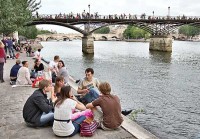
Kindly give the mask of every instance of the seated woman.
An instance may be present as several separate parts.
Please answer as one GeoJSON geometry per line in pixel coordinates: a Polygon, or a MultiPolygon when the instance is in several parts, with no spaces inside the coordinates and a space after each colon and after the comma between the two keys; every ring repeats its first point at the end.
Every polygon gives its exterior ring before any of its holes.
{"type": "Polygon", "coordinates": [[[71,88],[70,86],[63,86],[61,89],[60,93],[60,97],[56,100],[54,111],[54,115],[53,132],[58,136],[67,137],[72,136],[79,132],[80,130],[80,124],[77,123],[82,123],[86,118],[85,116],[81,116],[73,121],[71,120],[72,110],[76,108],[77,109],[82,111],[87,109],[86,108],[82,103],[78,101],[72,93],[71,88]]]}
{"type": "Polygon", "coordinates": [[[39,59],[36,59],[34,63],[35,63],[33,69],[32,74],[31,72],[31,77],[33,78],[37,78],[35,77],[37,76],[39,72],[43,72],[44,68],[44,66],[39,59]]]}
{"type": "Polygon", "coordinates": [[[27,84],[31,85],[32,83],[31,79],[30,78],[30,73],[28,67],[28,61],[23,61],[22,64],[23,65],[19,70],[18,72],[16,84],[19,85],[29,85],[27,84]]]}
{"type": "Polygon", "coordinates": [[[59,96],[60,98],[60,91],[61,89],[64,85],[64,78],[61,76],[57,77],[56,76],[55,86],[54,87],[54,91],[51,95],[52,102],[55,102],[56,101],[59,96]]]}
{"type": "Polygon", "coordinates": [[[44,70],[44,66],[41,62],[41,60],[37,59],[36,58],[34,68],[35,72],[42,71],[44,70]]]}
{"type": "Polygon", "coordinates": [[[57,76],[61,76],[65,78],[64,79],[65,84],[68,83],[69,79],[69,76],[67,68],[65,66],[64,62],[61,60],[59,60],[58,64],[57,68],[58,66],[57,76]]]}
{"type": "Polygon", "coordinates": [[[121,115],[121,107],[119,98],[115,95],[110,94],[111,90],[111,88],[110,84],[106,82],[101,82],[99,86],[99,91],[100,91],[102,95],[98,96],[100,97],[98,98],[92,102],[86,105],[86,108],[93,108],[97,106],[100,106],[102,110],[103,114],[100,118],[98,122],[100,123],[100,127],[104,130],[112,130],[116,129],[122,124],[123,120],[122,116],[121,115]]]}

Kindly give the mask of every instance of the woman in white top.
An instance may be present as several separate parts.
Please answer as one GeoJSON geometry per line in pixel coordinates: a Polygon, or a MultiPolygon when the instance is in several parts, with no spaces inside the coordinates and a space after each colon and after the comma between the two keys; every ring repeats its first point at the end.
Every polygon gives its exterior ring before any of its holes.
{"type": "Polygon", "coordinates": [[[58,136],[72,136],[79,132],[80,130],[80,125],[77,123],[82,123],[85,119],[87,117],[83,116],[82,116],[73,121],[71,119],[72,115],[72,111],[75,109],[82,110],[86,110],[86,107],[82,103],[78,101],[72,93],[71,88],[70,86],[64,86],[63,88],[62,86],[60,93],[60,97],[56,100],[55,104],[54,117],[53,132],[58,136]]]}
{"type": "Polygon", "coordinates": [[[19,85],[29,85],[27,84],[31,85],[32,83],[31,79],[30,78],[30,73],[28,67],[28,61],[23,61],[22,64],[23,65],[19,70],[18,72],[16,84],[19,85]]]}

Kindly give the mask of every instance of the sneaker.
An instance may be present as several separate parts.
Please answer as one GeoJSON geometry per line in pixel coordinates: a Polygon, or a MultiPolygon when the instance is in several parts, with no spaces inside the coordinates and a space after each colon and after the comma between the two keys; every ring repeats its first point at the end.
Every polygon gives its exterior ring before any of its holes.
{"type": "Polygon", "coordinates": [[[132,111],[133,110],[125,110],[121,112],[124,116],[125,116],[129,115],[132,111]]]}

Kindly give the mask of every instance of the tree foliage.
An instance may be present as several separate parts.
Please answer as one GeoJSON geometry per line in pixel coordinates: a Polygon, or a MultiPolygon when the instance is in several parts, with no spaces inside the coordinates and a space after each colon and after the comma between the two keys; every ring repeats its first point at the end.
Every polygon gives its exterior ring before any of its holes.
{"type": "Polygon", "coordinates": [[[24,23],[31,20],[32,16],[32,12],[33,12],[39,8],[41,2],[36,2],[36,0],[0,0],[1,1],[0,6],[0,18],[1,16],[0,23],[0,32],[6,35],[7,35],[15,31],[18,31],[22,26],[23,28],[24,23]]]}
{"type": "Polygon", "coordinates": [[[95,31],[94,33],[97,34],[106,34],[110,33],[110,28],[108,27],[104,27],[102,28],[101,28],[95,31]]]}
{"type": "Polygon", "coordinates": [[[132,39],[138,39],[145,38],[146,39],[150,37],[150,34],[147,32],[139,28],[129,25],[126,30],[125,30],[123,34],[124,38],[129,39],[127,38],[132,39]]]}
{"type": "Polygon", "coordinates": [[[200,28],[187,25],[183,25],[185,26],[181,26],[179,29],[179,34],[183,34],[187,36],[188,37],[193,37],[200,34],[200,28]]]}
{"type": "Polygon", "coordinates": [[[25,27],[18,30],[19,35],[21,35],[29,39],[34,39],[38,36],[36,35],[43,34],[54,34],[50,31],[46,30],[41,30],[36,28],[36,26],[27,26],[29,27],[25,27]]]}

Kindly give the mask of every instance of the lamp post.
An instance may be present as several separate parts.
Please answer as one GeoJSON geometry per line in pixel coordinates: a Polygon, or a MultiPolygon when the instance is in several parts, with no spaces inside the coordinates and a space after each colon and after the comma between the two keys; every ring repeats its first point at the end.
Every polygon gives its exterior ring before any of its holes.
{"type": "Polygon", "coordinates": [[[168,17],[170,17],[170,5],[168,8],[168,17]]]}
{"type": "Polygon", "coordinates": [[[89,20],[88,27],[88,33],[90,30],[90,17],[91,19],[90,12],[90,4],[88,5],[89,11],[89,18],[88,16],[89,20]]]}
{"type": "Polygon", "coordinates": [[[90,4],[88,5],[89,11],[89,17],[90,15],[90,4]]]}
{"type": "Polygon", "coordinates": [[[152,12],[153,14],[153,19],[154,17],[154,11],[152,12]]]}

